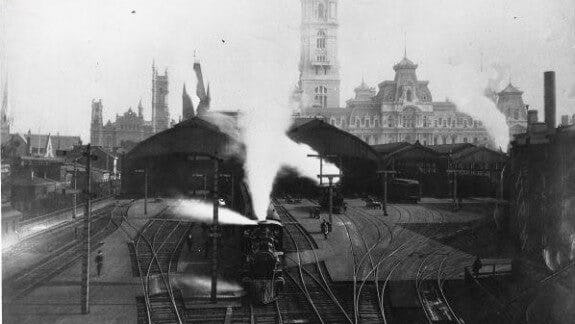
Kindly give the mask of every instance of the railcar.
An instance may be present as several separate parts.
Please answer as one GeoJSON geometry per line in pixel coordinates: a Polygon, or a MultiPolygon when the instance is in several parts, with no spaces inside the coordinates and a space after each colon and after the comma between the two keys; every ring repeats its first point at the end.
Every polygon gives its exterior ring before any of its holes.
{"type": "Polygon", "coordinates": [[[420,185],[419,181],[408,179],[397,178],[390,181],[388,190],[389,194],[389,200],[392,202],[400,202],[417,203],[420,199],[420,185]]]}

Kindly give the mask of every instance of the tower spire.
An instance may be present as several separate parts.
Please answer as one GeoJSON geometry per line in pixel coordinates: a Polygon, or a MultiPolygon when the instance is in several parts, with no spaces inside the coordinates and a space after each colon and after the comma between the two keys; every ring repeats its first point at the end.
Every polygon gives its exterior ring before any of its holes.
{"type": "Polygon", "coordinates": [[[408,33],[404,32],[404,58],[407,58],[407,34],[408,33]]]}

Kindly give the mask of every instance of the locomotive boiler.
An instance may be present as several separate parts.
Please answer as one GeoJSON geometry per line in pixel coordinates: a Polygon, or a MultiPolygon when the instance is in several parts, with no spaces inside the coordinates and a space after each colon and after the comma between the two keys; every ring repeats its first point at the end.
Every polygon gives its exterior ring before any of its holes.
{"type": "Polygon", "coordinates": [[[284,285],[285,281],[283,274],[283,254],[282,245],[283,227],[275,210],[270,207],[267,219],[258,223],[258,225],[246,227],[243,233],[243,249],[245,261],[243,272],[243,281],[249,294],[254,302],[262,304],[267,304],[273,302],[281,291],[284,285]]]}

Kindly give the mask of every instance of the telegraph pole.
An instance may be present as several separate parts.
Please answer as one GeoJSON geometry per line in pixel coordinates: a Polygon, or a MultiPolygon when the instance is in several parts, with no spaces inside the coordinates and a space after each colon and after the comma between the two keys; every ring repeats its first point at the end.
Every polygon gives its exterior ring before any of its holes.
{"type": "Polygon", "coordinates": [[[328,184],[329,204],[329,223],[333,225],[333,211],[332,213],[333,207],[333,179],[337,177],[338,179],[340,176],[340,174],[328,174],[326,175],[319,175],[317,176],[321,179],[323,177],[328,178],[328,184]]]}
{"type": "Polygon", "coordinates": [[[398,172],[391,170],[381,170],[376,172],[379,174],[383,174],[384,175],[383,180],[383,199],[382,204],[383,214],[384,216],[388,216],[387,207],[387,196],[388,178],[388,174],[393,175],[394,175],[398,172]]]}
{"type": "MultiPolygon", "coordinates": [[[[319,158],[320,162],[320,173],[319,177],[320,181],[320,187],[323,183],[323,159],[326,158],[335,158],[338,156],[336,155],[331,155],[313,154],[308,154],[307,157],[314,157],[319,158]]],[[[341,174],[341,169],[340,172],[341,174]]]]}
{"type": "Polygon", "coordinates": [[[86,182],[85,193],[86,197],[84,217],[83,236],[82,276],[81,291],[81,307],[82,314],[88,314],[90,310],[89,305],[89,291],[90,257],[90,246],[91,208],[91,160],[96,157],[91,154],[91,147],[89,143],[86,147],[86,151],[84,154],[86,158],[86,182]]]}
{"type": "Polygon", "coordinates": [[[218,218],[219,200],[218,188],[219,172],[219,160],[216,158],[214,158],[214,171],[213,198],[213,213],[212,234],[211,232],[212,240],[212,266],[211,289],[211,302],[216,304],[217,300],[217,284],[218,262],[218,244],[219,230],[218,226],[219,222],[218,218]]]}

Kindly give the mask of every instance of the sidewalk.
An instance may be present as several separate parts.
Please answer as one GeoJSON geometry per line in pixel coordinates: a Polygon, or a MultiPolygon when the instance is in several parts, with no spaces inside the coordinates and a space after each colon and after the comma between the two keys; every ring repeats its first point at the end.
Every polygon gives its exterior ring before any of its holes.
{"type": "Polygon", "coordinates": [[[138,201],[129,208],[127,218],[128,222],[134,226],[135,230],[123,222],[122,227],[128,232],[118,229],[104,240],[101,249],[104,255],[104,266],[101,276],[97,277],[94,259],[98,250],[92,251],[90,269],[91,284],[90,289],[90,313],[86,315],[81,315],[80,294],[81,265],[78,261],[71,267],[58,275],[44,285],[39,287],[23,298],[11,304],[3,306],[3,315],[5,323],[136,323],[137,317],[136,296],[142,295],[142,284],[140,278],[133,277],[131,259],[128,247],[132,235],[146,223],[147,219],[154,216],[163,209],[163,203],[148,203],[148,215],[143,215],[143,201],[138,201]]]}

